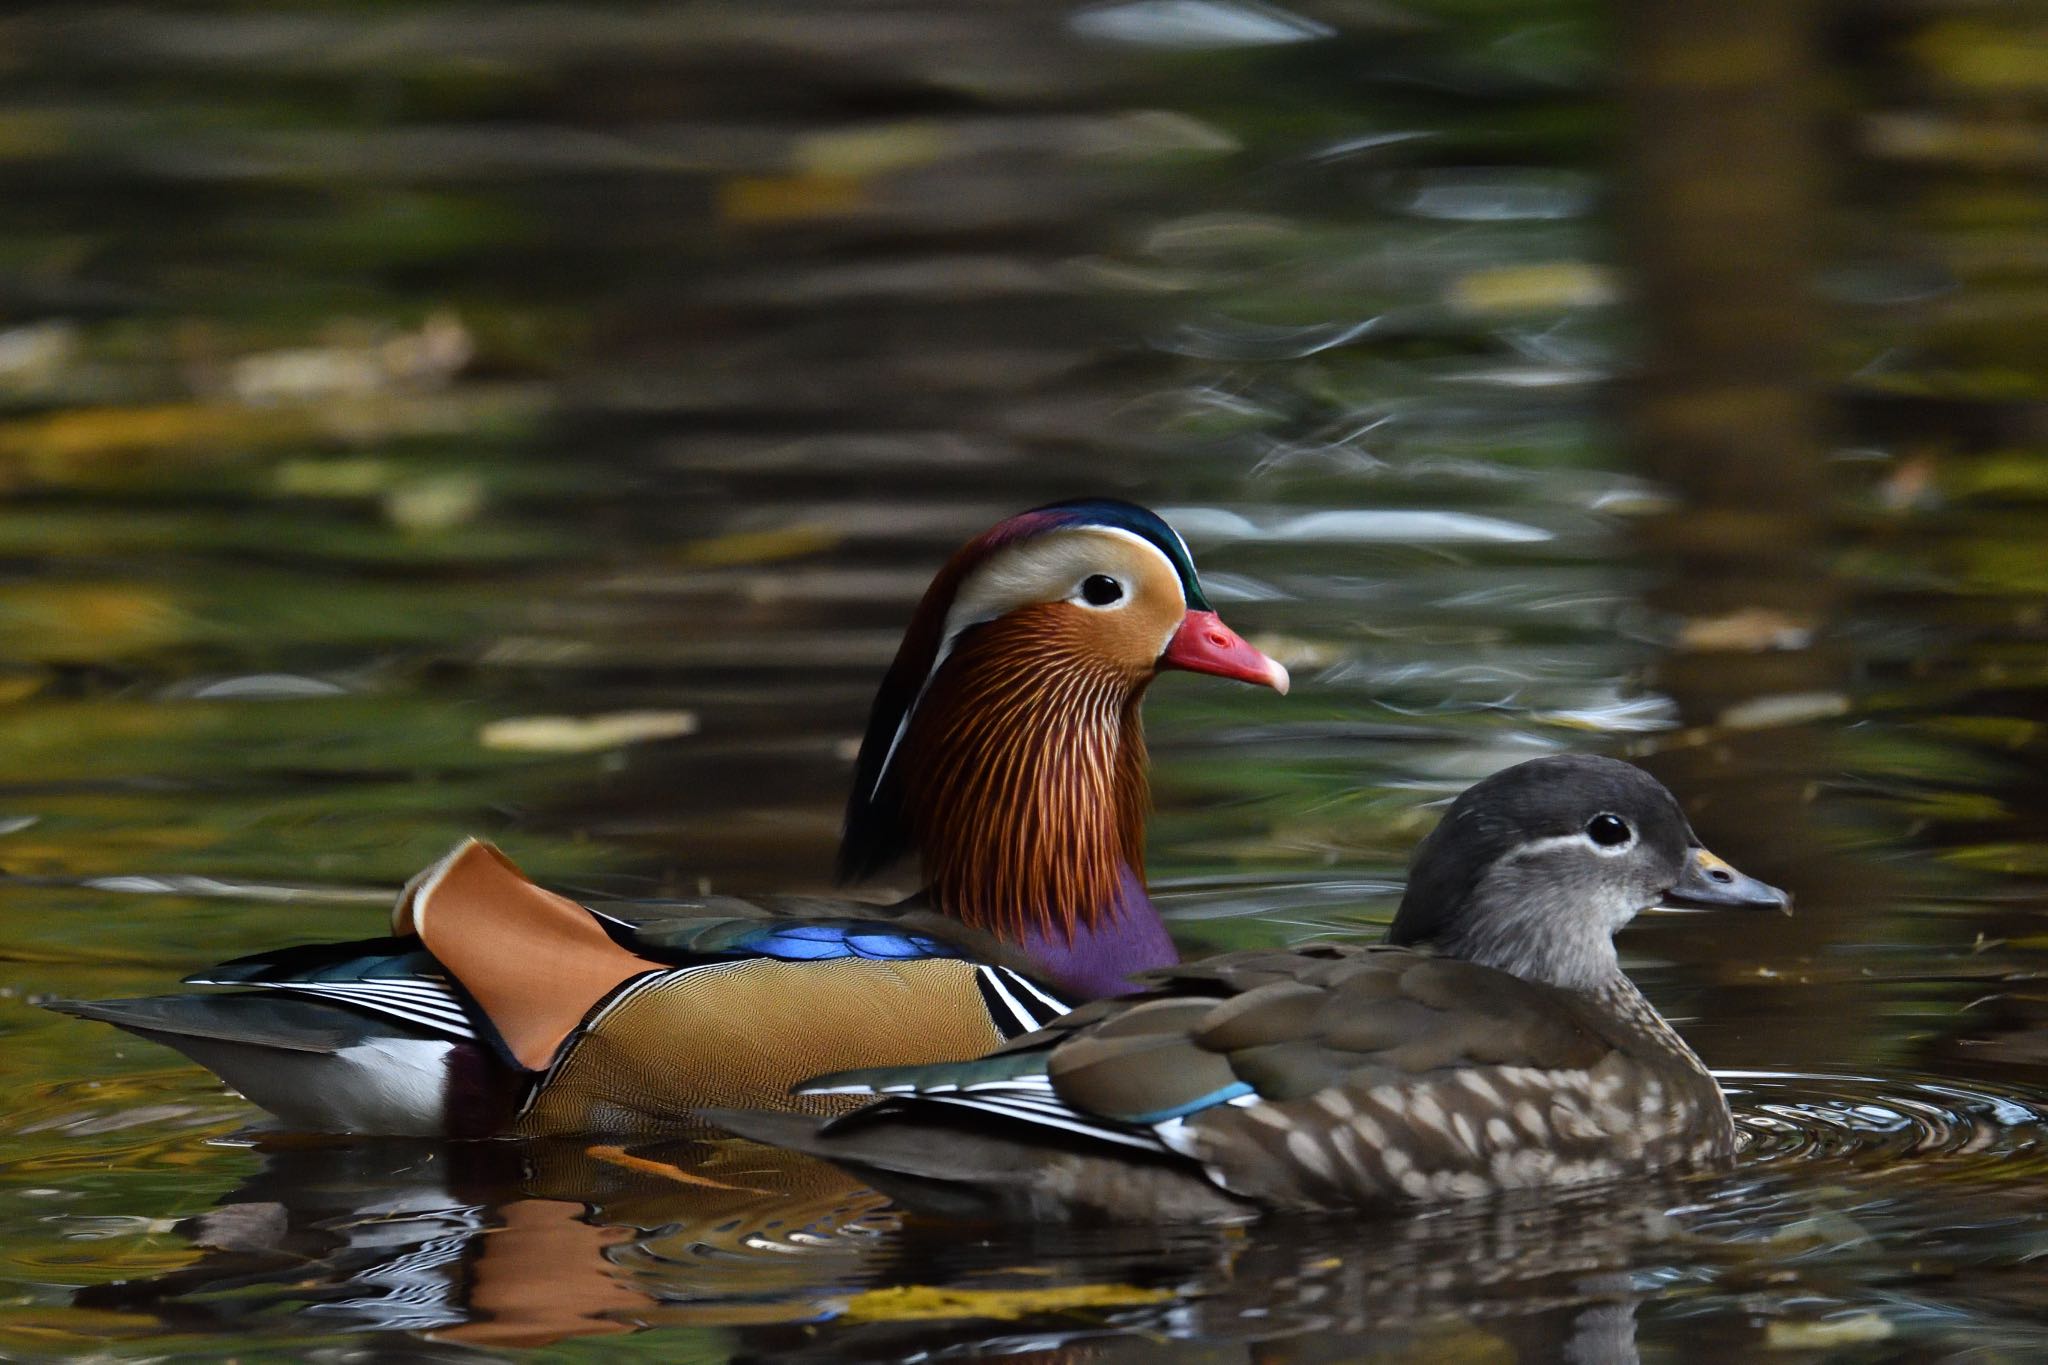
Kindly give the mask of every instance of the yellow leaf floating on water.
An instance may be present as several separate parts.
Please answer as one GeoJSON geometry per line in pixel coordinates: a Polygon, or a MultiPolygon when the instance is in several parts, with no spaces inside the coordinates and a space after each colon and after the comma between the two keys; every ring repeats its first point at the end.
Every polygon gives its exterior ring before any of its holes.
{"type": "Polygon", "coordinates": [[[373,457],[360,456],[322,459],[303,458],[284,460],[273,473],[273,485],[279,493],[289,496],[325,498],[359,498],[382,492],[393,482],[393,468],[387,461],[373,457]]]}
{"type": "Polygon", "coordinates": [[[156,590],[115,583],[45,583],[12,587],[0,605],[0,650],[19,659],[46,662],[99,661],[184,640],[192,634],[194,622],[172,599],[156,590]]]}
{"type": "Polygon", "coordinates": [[[1973,92],[2019,95],[2048,90],[2048,25],[1980,18],[1960,18],[1929,25],[1907,47],[1927,73],[1973,92]]]}
{"type": "Polygon", "coordinates": [[[7,704],[27,699],[42,690],[49,680],[49,676],[39,671],[21,671],[17,672],[0,672],[0,704],[7,704]]]}
{"type": "Polygon", "coordinates": [[[867,199],[862,178],[851,176],[809,174],[779,177],[741,177],[724,182],[717,191],[717,203],[722,218],[734,224],[774,224],[846,216],[866,206],[867,199]]]}
{"type": "Polygon", "coordinates": [[[550,753],[589,752],[654,740],[685,736],[696,733],[699,722],[695,713],[684,711],[629,711],[581,717],[563,716],[536,716],[505,718],[482,726],[478,741],[487,749],[550,753]]]}
{"type": "Polygon", "coordinates": [[[853,1321],[894,1321],[960,1318],[1012,1320],[1031,1314],[1077,1309],[1133,1306],[1160,1302],[1174,1297],[1170,1291],[1119,1284],[1086,1284],[1043,1289],[977,1290],[914,1285],[871,1290],[847,1301],[841,1318],[853,1321]]]}
{"type": "Polygon", "coordinates": [[[27,459],[34,473],[53,478],[68,472],[72,465],[125,453],[179,448],[199,452],[211,461],[229,457],[238,446],[300,434],[309,426],[302,415],[273,411],[259,412],[237,406],[193,404],[78,409],[0,424],[0,458],[27,459]]]}
{"type": "Polygon", "coordinates": [[[1864,1311],[1826,1319],[1801,1321],[1779,1320],[1770,1322],[1766,1329],[1765,1346],[1773,1350],[1812,1350],[1889,1339],[1896,1331],[1889,1321],[1875,1312],[1864,1311]]]}
{"type": "Polygon", "coordinates": [[[800,175],[811,179],[844,180],[879,175],[926,165],[946,155],[954,143],[942,126],[926,122],[910,121],[810,134],[796,142],[790,157],[800,175]]]}
{"type": "Polygon", "coordinates": [[[388,519],[405,531],[424,533],[448,530],[472,520],[483,507],[486,500],[486,491],[482,480],[470,475],[452,474],[433,478],[416,480],[394,488],[384,499],[383,509],[388,519]]]}
{"type": "Polygon", "coordinates": [[[839,536],[829,528],[813,524],[799,524],[779,529],[733,533],[692,543],[682,550],[682,558],[690,564],[708,567],[722,567],[756,565],[794,558],[831,549],[839,542],[839,536]]]}
{"type": "Polygon", "coordinates": [[[42,1342],[97,1343],[110,1336],[127,1336],[162,1331],[162,1320],[154,1314],[121,1312],[54,1305],[34,1305],[0,1310],[0,1335],[19,1335],[42,1342]]]}
{"type": "Polygon", "coordinates": [[[77,146],[78,118],[61,112],[12,110],[0,116],[0,160],[8,161],[40,159],[71,151],[77,146]]]}
{"type": "Polygon", "coordinates": [[[1450,284],[1447,302],[1461,313],[1480,315],[1514,314],[1608,305],[1617,301],[1621,292],[1612,271],[1585,262],[1563,261],[1550,263],[1485,268],[1465,273],[1450,284]]]}

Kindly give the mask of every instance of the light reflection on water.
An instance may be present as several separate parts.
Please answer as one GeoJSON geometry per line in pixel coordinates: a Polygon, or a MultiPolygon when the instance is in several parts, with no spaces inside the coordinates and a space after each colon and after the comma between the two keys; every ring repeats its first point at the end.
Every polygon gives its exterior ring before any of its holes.
{"type": "Polygon", "coordinates": [[[0,1352],[308,1350],[365,1341],[454,1354],[585,1339],[654,1356],[1267,1359],[1326,1332],[1334,1354],[1735,1359],[1763,1348],[2038,1353],[2042,1237],[2040,912],[2048,897],[2040,421],[1970,309],[2024,311],[1982,267],[2010,204],[1935,182],[1856,211],[1861,237],[1957,264],[1859,263],[1829,344],[1847,446],[1807,606],[1729,600],[1673,502],[1617,453],[1610,382],[1632,353],[1608,226],[1596,30],[1572,4],[1400,17],[1211,4],[1097,6],[1066,28],[1037,6],[907,7],[889,24],[804,6],[591,15],[568,44],[540,12],[249,16],[138,12],[24,23],[44,86],[12,106],[7,282],[23,325],[1,331],[0,686],[0,1131],[0,1352]],[[823,889],[853,737],[913,599],[952,546],[1010,510],[1088,489],[1172,508],[1228,616],[1296,670],[1288,700],[1168,677],[1148,705],[1158,776],[1151,870],[1190,951],[1377,929],[1435,804],[1500,764],[1569,747],[1640,756],[1683,793],[1709,843],[1800,899],[1793,922],[1649,921],[1623,941],[1636,977],[1729,1079],[1750,1146],[1733,1176],[1345,1225],[1094,1233],[920,1228],[827,1169],[718,1141],[643,1147],[246,1140],[247,1107],[156,1048],[35,1009],[38,996],[140,994],[253,947],[374,933],[390,889],[465,832],[491,834],[550,883],[586,896],[823,889]]]}

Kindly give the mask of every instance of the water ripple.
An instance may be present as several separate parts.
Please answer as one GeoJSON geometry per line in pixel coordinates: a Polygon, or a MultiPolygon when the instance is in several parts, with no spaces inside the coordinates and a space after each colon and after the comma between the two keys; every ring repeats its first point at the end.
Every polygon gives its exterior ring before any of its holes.
{"type": "Polygon", "coordinates": [[[1985,1161],[2048,1153],[2048,1105],[2009,1093],[1942,1082],[1761,1071],[1716,1072],[1730,1099],[1746,1164],[1827,1163],[1859,1167],[1929,1159],[1985,1161]]]}

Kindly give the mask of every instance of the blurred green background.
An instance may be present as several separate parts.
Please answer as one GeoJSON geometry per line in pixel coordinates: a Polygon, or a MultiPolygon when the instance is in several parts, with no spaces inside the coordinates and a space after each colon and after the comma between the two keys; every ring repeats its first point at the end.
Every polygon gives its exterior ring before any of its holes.
{"type": "MultiPolygon", "coordinates": [[[[1639,757],[1678,788],[1711,845],[1799,896],[1800,917],[1740,933],[1710,918],[1643,925],[1623,942],[1638,977],[1716,1065],[2037,1091],[2043,1073],[2048,731],[2048,22],[2025,5],[1949,0],[1235,2],[507,4],[193,3],[15,5],[0,28],[0,1031],[0,1349],[14,1355],[335,1349],[480,1318],[453,1268],[434,1322],[373,1306],[306,1317],[300,1298],[360,1274],[327,1261],[280,1299],[203,1278],[140,1310],[74,1306],[82,1288],[208,1263],[174,1227],[260,1169],[230,1135],[252,1111],[167,1053],[34,1008],[39,996],[138,993],[255,947],[374,933],[394,887],[464,833],[493,836],[540,879],[584,896],[822,889],[869,694],[930,571],[967,535],[1036,501],[1102,491],[1148,502],[1182,527],[1224,616],[1295,670],[1288,700],[1178,676],[1154,689],[1154,882],[1192,950],[1375,929],[1436,801],[1503,763],[1566,747],[1639,757]]],[[[1662,1246],[1634,1269],[1711,1286],[1638,1315],[1662,1352],[1727,1359],[1783,1316],[1862,1312],[1914,1350],[2038,1350],[2037,1215],[1986,1234],[1973,1197],[2039,1175],[2016,1119],[1981,1164],[1842,1197],[1877,1248],[1822,1287],[1798,1264],[1760,1291],[1707,1256],[1662,1246]],[[1900,1267],[1935,1241],[1970,1275],[1896,1312],[1900,1267]]],[[[622,1232],[663,1311],[584,1319],[670,1324],[637,1342],[654,1355],[730,1354],[731,1303],[807,1321],[847,1283],[892,1283],[888,1256],[705,1288],[622,1232]]],[[[420,1237],[505,1225],[505,1182],[436,1210],[420,1237]]],[[[1224,1341],[1220,1328],[1143,1320],[1162,1341],[1224,1341]]],[[[1929,1121],[1967,1148],[1976,1110],[1961,1102],[1929,1121]]],[[[1835,1190],[1844,1170],[1824,1161],[1791,1188],[1835,1190]]]]}

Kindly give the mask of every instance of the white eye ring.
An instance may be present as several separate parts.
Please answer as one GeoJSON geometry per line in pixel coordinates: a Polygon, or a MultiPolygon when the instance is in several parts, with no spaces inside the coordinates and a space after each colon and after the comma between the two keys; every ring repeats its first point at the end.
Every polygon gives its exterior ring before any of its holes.
{"type": "Polygon", "coordinates": [[[1615,856],[1633,849],[1638,837],[1634,826],[1621,817],[1609,812],[1601,812],[1590,821],[1580,835],[1596,853],[1602,856],[1615,856]],[[1611,834],[1617,827],[1621,837],[1608,839],[1596,837],[1595,826],[1601,826],[1603,833],[1611,834]]]}
{"type": "Polygon", "coordinates": [[[1124,581],[1110,574],[1096,572],[1086,576],[1067,600],[1093,610],[1111,610],[1125,605],[1130,597],[1129,587],[1124,581]]]}

